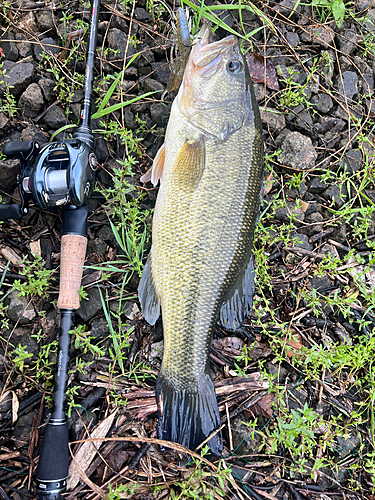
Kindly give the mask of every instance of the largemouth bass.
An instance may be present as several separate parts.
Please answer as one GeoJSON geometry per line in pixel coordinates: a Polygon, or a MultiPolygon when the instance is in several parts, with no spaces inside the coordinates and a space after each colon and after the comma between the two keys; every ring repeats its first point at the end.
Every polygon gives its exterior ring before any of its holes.
{"type": "MultiPolygon", "coordinates": [[[[210,377],[209,359],[211,334],[219,315],[223,325],[234,330],[251,311],[254,288],[254,266],[252,252],[255,225],[258,216],[263,176],[263,155],[262,130],[259,112],[247,66],[235,37],[231,36],[210,44],[207,26],[201,34],[200,40],[192,49],[179,93],[173,103],[164,143],[155,158],[151,176],[154,185],[161,179],[152,225],[152,246],[139,286],[139,296],[144,317],[150,324],[154,324],[162,311],[164,334],[164,356],[156,388],[159,415],[158,428],[159,438],[177,442],[191,449],[195,448],[221,425],[213,383],[210,377]]],[[[213,453],[219,455],[222,448],[220,433],[209,439],[208,445],[213,453]]]]}

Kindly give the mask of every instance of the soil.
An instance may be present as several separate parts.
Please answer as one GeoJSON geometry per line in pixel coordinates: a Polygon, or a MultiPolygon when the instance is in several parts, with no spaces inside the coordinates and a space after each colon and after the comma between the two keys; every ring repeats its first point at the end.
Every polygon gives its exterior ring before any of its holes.
{"type": "MultiPolygon", "coordinates": [[[[258,11],[216,10],[228,29],[249,37],[242,44],[258,56],[249,61],[262,118],[266,165],[264,198],[254,251],[259,268],[254,311],[239,330],[229,333],[217,323],[211,351],[212,370],[222,416],[225,464],[232,469],[231,480],[225,480],[224,498],[301,499],[373,499],[374,475],[368,461],[374,452],[370,416],[363,414],[357,426],[350,417],[371,394],[357,379],[373,380],[373,372],[335,370],[335,366],[313,372],[303,349],[334,351],[336,346],[358,346],[364,336],[371,340],[374,327],[375,266],[372,254],[375,237],[374,100],[375,12],[371,0],[361,0],[347,8],[344,21],[335,21],[327,8],[318,8],[292,0],[256,4],[258,11]],[[300,417],[306,431],[300,431],[294,444],[273,445],[280,420],[286,413],[300,417]],[[308,407],[325,421],[326,427],[308,427],[308,407]],[[362,265],[361,279],[350,271],[362,265]],[[339,297],[349,299],[341,309],[337,303],[339,297]],[[262,12],[272,23],[265,27],[262,12]]],[[[85,295],[74,321],[80,329],[72,339],[69,391],[76,405],[69,418],[70,442],[85,439],[94,431],[99,438],[114,438],[103,443],[98,454],[73,442],[70,486],[66,499],[129,498],[190,498],[180,484],[185,483],[191,492],[206,482],[213,497],[201,491],[193,498],[218,498],[217,467],[188,460],[182,449],[161,449],[155,440],[157,416],[154,389],[164,347],[161,321],[151,328],[143,319],[137,298],[138,272],[127,273],[130,264],[102,264],[123,260],[124,253],[106,214],[116,226],[123,207],[136,206],[139,214],[127,217],[122,224],[148,233],[142,247],[143,264],[149,248],[150,215],[158,190],[140,182],[161,145],[175,92],[160,99],[167,86],[175,38],[171,13],[178,3],[109,1],[101,5],[95,78],[95,107],[102,100],[118,72],[124,69],[120,92],[112,95],[109,105],[157,92],[91,123],[94,130],[111,129],[107,134],[95,133],[95,148],[100,167],[89,213],[89,239],[83,282],[85,295]],[[114,362],[115,330],[120,332],[122,362],[114,362]],[[131,154],[133,175],[117,174],[131,154]],[[214,478],[193,475],[204,467],[214,478]],[[110,484],[119,488],[117,495],[107,496],[110,484]],[[101,297],[107,298],[105,311],[101,297]],[[73,471],[77,459],[81,467],[73,471]]],[[[34,476],[48,414],[60,318],[56,306],[62,223],[60,209],[49,211],[31,204],[28,215],[0,223],[0,326],[0,499],[35,499],[34,476]],[[19,296],[14,282],[28,283],[23,256],[34,262],[36,253],[42,257],[42,269],[50,270],[43,293],[19,296]]],[[[89,12],[79,1],[9,0],[0,11],[0,152],[8,141],[35,141],[44,145],[59,128],[78,122],[81,108],[85,48],[81,21],[89,21],[89,12]]],[[[0,192],[4,203],[19,202],[17,183],[20,161],[0,157],[0,192]]],[[[214,33],[218,39],[227,35],[222,26],[214,33]]],[[[63,140],[69,129],[53,138],[63,140]]]]}

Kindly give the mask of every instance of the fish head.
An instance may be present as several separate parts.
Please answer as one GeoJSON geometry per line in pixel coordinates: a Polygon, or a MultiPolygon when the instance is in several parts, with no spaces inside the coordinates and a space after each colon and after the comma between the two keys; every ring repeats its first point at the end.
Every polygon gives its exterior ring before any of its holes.
{"type": "Polygon", "coordinates": [[[230,36],[218,41],[210,43],[210,30],[205,24],[197,42],[192,49],[184,75],[183,81],[176,99],[180,112],[194,125],[207,134],[213,136],[218,140],[223,141],[230,135],[241,128],[246,122],[254,116],[252,106],[252,102],[250,94],[250,78],[246,62],[242,54],[236,36],[230,36]]]}

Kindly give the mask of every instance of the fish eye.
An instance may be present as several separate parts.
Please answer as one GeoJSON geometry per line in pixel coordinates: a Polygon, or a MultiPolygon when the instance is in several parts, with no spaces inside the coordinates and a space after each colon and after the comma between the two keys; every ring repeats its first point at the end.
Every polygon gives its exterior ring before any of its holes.
{"type": "Polygon", "coordinates": [[[243,65],[241,61],[237,59],[235,59],[228,62],[228,70],[231,72],[236,74],[243,70],[243,65]]]}

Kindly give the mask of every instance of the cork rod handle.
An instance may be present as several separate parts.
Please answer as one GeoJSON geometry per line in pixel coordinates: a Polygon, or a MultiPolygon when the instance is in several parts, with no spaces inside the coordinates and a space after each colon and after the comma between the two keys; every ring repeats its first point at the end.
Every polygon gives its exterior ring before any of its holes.
{"type": "Polygon", "coordinates": [[[57,306],[61,309],[78,309],[80,305],[78,292],[79,292],[81,285],[83,269],[87,245],[87,238],[83,236],[75,234],[63,234],[61,241],[61,252],[60,275],[60,285],[59,296],[57,306]]]}

